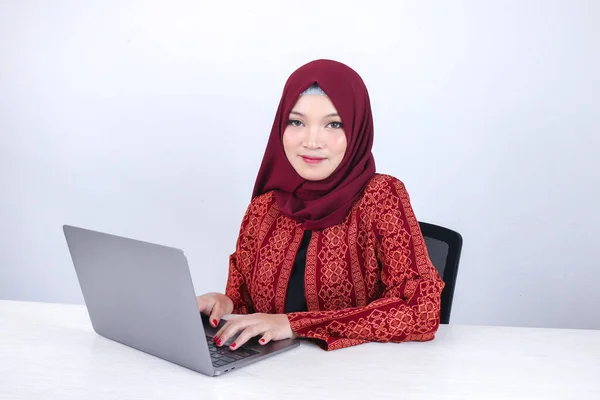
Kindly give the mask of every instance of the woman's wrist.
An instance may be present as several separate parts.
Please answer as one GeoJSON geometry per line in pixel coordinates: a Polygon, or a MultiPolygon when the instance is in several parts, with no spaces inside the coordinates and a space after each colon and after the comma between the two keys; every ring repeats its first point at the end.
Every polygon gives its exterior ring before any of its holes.
{"type": "Polygon", "coordinates": [[[292,333],[291,334],[291,339],[296,339],[300,336],[295,333],[297,332],[294,332],[291,326],[291,321],[290,323],[289,316],[286,314],[285,314],[289,328],[289,329],[292,333]]]}

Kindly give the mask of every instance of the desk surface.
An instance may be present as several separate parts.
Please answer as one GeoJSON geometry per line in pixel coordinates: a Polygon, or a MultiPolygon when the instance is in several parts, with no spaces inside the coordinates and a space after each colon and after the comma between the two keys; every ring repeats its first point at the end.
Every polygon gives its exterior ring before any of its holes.
{"type": "Polygon", "coordinates": [[[85,307],[74,305],[0,301],[0,399],[254,399],[372,399],[391,398],[398,399],[477,398],[600,399],[600,331],[470,326],[441,326],[435,341],[423,343],[383,344],[371,343],[326,353],[314,344],[306,343],[295,349],[217,378],[210,378],[103,338],[93,332],[85,307]]]}

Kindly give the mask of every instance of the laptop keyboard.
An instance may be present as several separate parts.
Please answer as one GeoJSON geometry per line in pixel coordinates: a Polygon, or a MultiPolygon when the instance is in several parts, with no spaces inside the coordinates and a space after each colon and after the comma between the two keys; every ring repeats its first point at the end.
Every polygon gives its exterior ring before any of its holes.
{"type": "Polygon", "coordinates": [[[213,366],[217,367],[221,367],[230,363],[238,361],[249,357],[255,355],[260,353],[255,350],[247,348],[243,346],[233,351],[226,347],[219,347],[213,342],[212,337],[206,336],[208,344],[210,354],[213,366]]]}

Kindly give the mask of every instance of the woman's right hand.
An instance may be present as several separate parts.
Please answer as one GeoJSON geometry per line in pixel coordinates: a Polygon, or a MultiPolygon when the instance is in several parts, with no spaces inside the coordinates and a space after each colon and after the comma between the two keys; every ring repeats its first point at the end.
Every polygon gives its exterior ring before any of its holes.
{"type": "Polygon", "coordinates": [[[213,327],[217,327],[218,324],[223,315],[231,314],[233,310],[233,301],[227,296],[220,293],[208,293],[197,297],[197,302],[199,310],[202,314],[209,316],[210,323],[213,327]]]}

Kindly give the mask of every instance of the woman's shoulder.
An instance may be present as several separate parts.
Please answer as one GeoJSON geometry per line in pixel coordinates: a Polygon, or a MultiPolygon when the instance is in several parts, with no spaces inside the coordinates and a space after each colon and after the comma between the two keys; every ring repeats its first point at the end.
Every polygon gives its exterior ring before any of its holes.
{"type": "Polygon", "coordinates": [[[247,208],[246,212],[246,216],[261,217],[267,214],[269,210],[273,208],[273,206],[277,207],[275,196],[273,191],[270,191],[253,198],[247,208]]]}
{"type": "Polygon", "coordinates": [[[362,197],[369,196],[379,198],[379,199],[391,196],[394,197],[399,197],[408,196],[404,183],[399,179],[390,175],[377,173],[371,178],[364,191],[362,197]]]}
{"type": "Polygon", "coordinates": [[[250,204],[262,204],[271,203],[275,202],[275,194],[272,190],[257,196],[252,199],[250,204]]]}
{"type": "Polygon", "coordinates": [[[365,188],[360,199],[357,203],[357,209],[360,213],[372,216],[379,216],[387,211],[402,209],[410,205],[410,199],[403,182],[399,179],[393,176],[385,174],[375,174],[365,188]]]}

